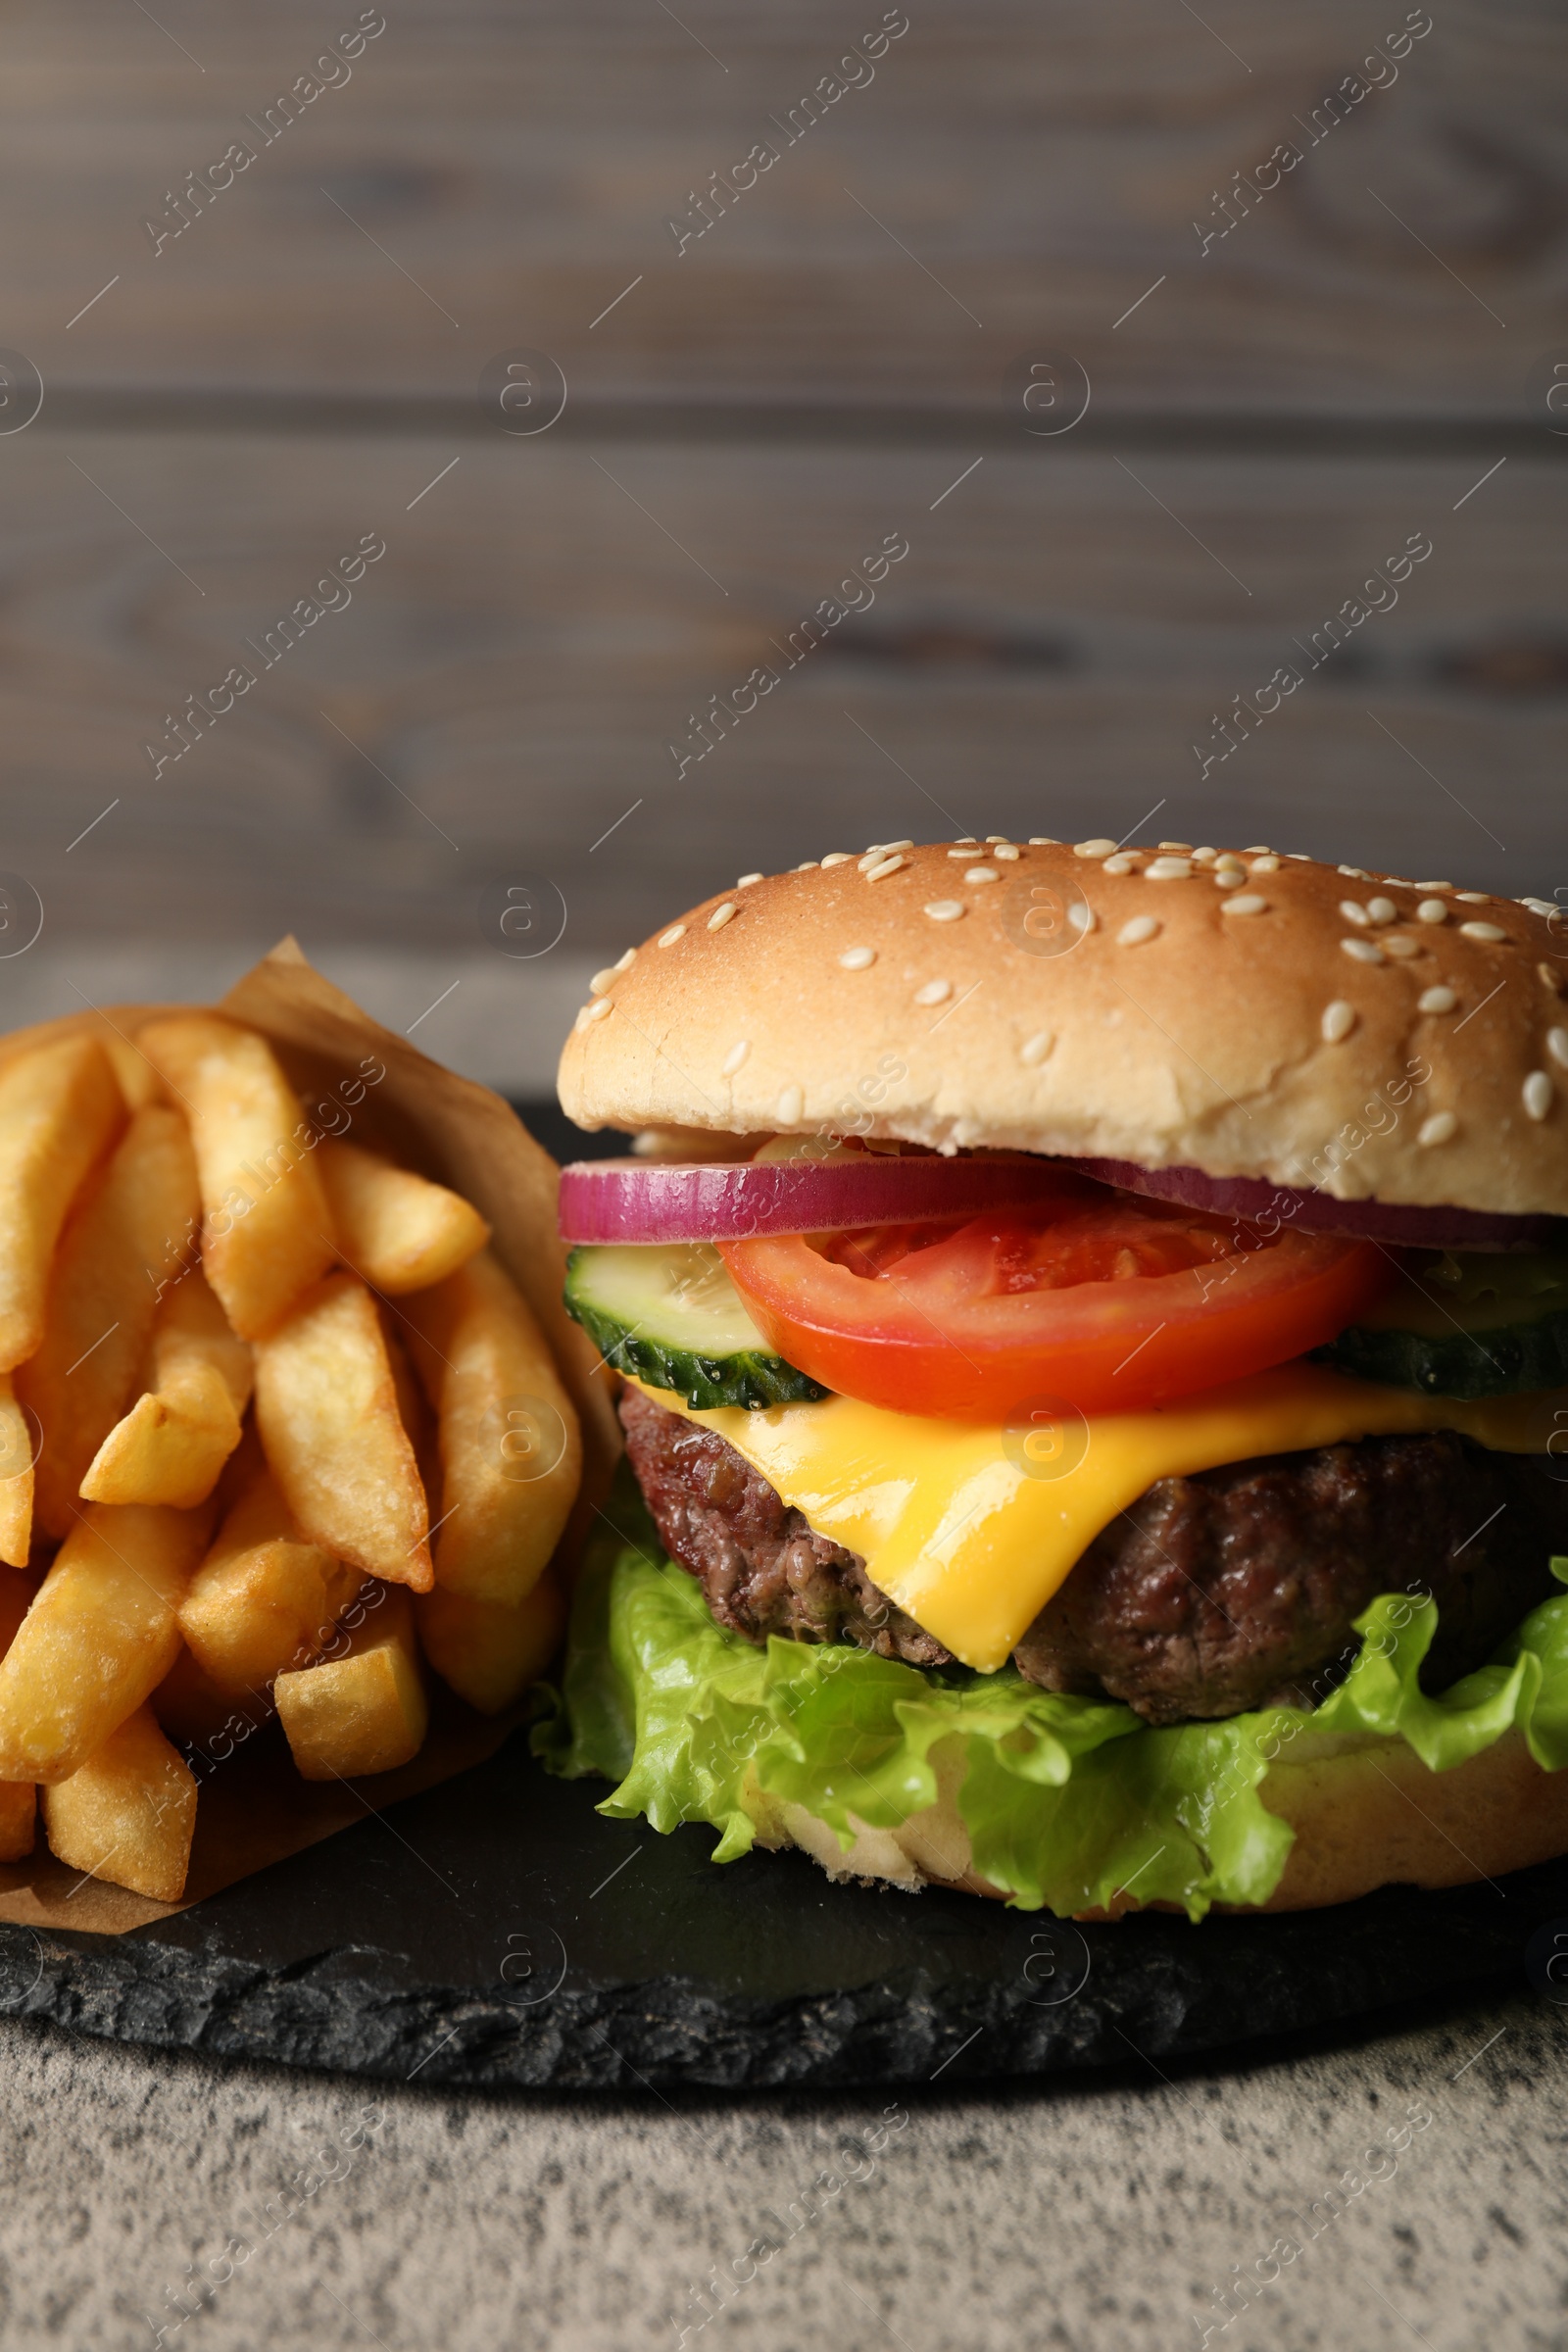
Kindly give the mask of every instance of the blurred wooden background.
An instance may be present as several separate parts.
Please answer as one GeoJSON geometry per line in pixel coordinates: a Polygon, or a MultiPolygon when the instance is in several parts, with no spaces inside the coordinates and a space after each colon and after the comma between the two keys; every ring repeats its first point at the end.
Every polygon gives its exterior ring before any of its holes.
{"type": "Polygon", "coordinates": [[[586,970],[737,872],[906,834],[1085,831],[1264,842],[1520,893],[1566,886],[1568,21],[1550,0],[386,0],[383,26],[349,61],[317,68],[329,40],[383,20],[344,5],[161,0],[7,8],[0,189],[12,232],[0,341],[42,372],[44,402],[24,431],[25,375],[13,368],[1,413],[0,856],[44,904],[44,933],[24,956],[0,957],[0,1021],[148,987],[204,988],[285,931],[428,1049],[512,1087],[539,1091],[586,970]],[[851,615],[684,775],[670,751],[890,533],[908,541],[870,608],[851,615]],[[1250,737],[1203,772],[1196,745],[1297,652],[1413,533],[1433,554],[1250,737]],[[517,348],[547,353],[569,388],[547,431],[511,434],[481,371],[517,348]],[[531,962],[496,953],[487,905],[520,877],[566,911],[560,944],[531,962]],[[253,651],[328,566],[372,533],[387,551],[264,671],[253,651]],[[238,662],[258,684],[178,761],[156,770],[147,744],[238,662]],[[1259,166],[1293,141],[1302,160],[1259,194],[1259,166]],[[263,142],[278,96],[309,77],[293,121],[263,142]],[[1025,411],[1023,387],[1038,361],[1058,406],[1025,411]],[[760,140],[780,152],[738,193],[736,169],[760,140]],[[256,160],[214,194],[231,141],[256,160]]]}

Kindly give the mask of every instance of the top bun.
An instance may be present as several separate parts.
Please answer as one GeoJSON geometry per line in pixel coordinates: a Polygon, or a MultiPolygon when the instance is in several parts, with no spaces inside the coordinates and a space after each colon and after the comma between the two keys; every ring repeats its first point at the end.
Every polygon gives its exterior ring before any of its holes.
{"type": "Polygon", "coordinates": [[[1568,1214],[1568,930],[1552,902],[1509,900],[1273,854],[1032,841],[886,846],[740,884],[694,908],[596,979],[561,1058],[561,1102],[579,1125],[765,1133],[855,1132],[953,1151],[989,1146],[1320,1187],[1336,1198],[1516,1214],[1568,1214]]]}

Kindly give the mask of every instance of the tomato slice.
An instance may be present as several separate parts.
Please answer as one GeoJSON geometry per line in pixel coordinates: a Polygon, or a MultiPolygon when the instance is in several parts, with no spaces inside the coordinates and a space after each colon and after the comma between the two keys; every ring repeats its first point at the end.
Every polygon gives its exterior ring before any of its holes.
{"type": "Polygon", "coordinates": [[[887,1226],[854,1233],[774,1236],[718,1245],[734,1281],[770,1347],[834,1391],[906,1413],[1004,1421],[1047,1397],[1090,1414],[1133,1410],[1247,1376],[1325,1343],[1362,1311],[1393,1277],[1389,1260],[1371,1242],[1260,1226],[1064,1177],[1051,1200],[961,1222],[887,1226]]]}

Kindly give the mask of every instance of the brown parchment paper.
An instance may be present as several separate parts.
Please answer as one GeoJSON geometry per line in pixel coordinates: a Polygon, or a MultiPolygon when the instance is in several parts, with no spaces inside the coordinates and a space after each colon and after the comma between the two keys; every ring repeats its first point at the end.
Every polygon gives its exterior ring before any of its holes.
{"type": "MultiPolygon", "coordinates": [[[[384,1029],[314,968],[292,938],[286,938],[233,986],[218,1006],[123,1005],[94,1006],[0,1037],[0,1066],[35,1043],[82,1031],[111,1033],[133,1044],[142,1025],[172,1010],[205,1009],[226,1015],[267,1035],[302,1095],[337,1102],[351,1139],[381,1147],[470,1199],[493,1227],[493,1247],[538,1317],[582,1421],[584,1484],[554,1562],[557,1573],[572,1573],[620,1448],[610,1376],[561,1302],[565,1254],[556,1232],[557,1165],[498,1095],[432,1062],[405,1038],[384,1029]],[[382,1065],[386,1074],[352,1101],[367,1057],[382,1065]]],[[[180,1903],[158,1902],[68,1870],[46,1851],[40,1823],[34,1855],[0,1867],[0,1921],[117,1935],[160,1919],[489,1757],[520,1720],[521,1708],[488,1718],[467,1707],[431,1676],[431,1728],[420,1753],[401,1770],[353,1782],[307,1784],[296,1774],[274,1724],[220,1758],[197,1759],[199,1797],[190,1875],[180,1903]]]]}

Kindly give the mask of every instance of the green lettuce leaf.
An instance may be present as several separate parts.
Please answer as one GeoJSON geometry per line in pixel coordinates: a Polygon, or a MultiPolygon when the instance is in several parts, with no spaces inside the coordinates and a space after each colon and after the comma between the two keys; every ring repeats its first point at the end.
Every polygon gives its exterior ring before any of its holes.
{"type": "Polygon", "coordinates": [[[1362,1646],[1345,1681],[1314,1710],[1278,1708],[1154,1730],[1120,1703],[1045,1692],[1009,1668],[988,1676],[961,1669],[923,1670],[842,1644],[811,1645],[775,1639],[758,1647],[714,1625],[696,1580],[665,1558],[640,1497],[624,1479],[611,1501],[611,1531],[592,1545],[576,1598],[563,1688],[533,1731],[534,1751],[565,1778],[598,1773],[619,1784],[599,1810],[667,1831],[692,1820],[717,1829],[716,1862],[783,1838],[782,1807],[796,1803],[827,1823],[848,1851],[859,1824],[888,1829],[938,1800],[939,1777],[961,1773],[956,1799],[971,1842],[970,1866],[1026,1910],[1047,1907],[1062,1916],[1108,1905],[1122,1889],[1180,1905],[1197,1921],[1215,1902],[1259,1904],[1277,1886],[1296,1833],[1262,1804],[1257,1786],[1272,1765],[1402,1738],[1432,1771],[1448,1771],[1518,1726],[1544,1769],[1568,1764],[1568,1594],[1534,1609],[1493,1662],[1434,1698],[1416,1679],[1438,1621],[1433,1601],[1384,1594],[1355,1620],[1362,1646]]]}

